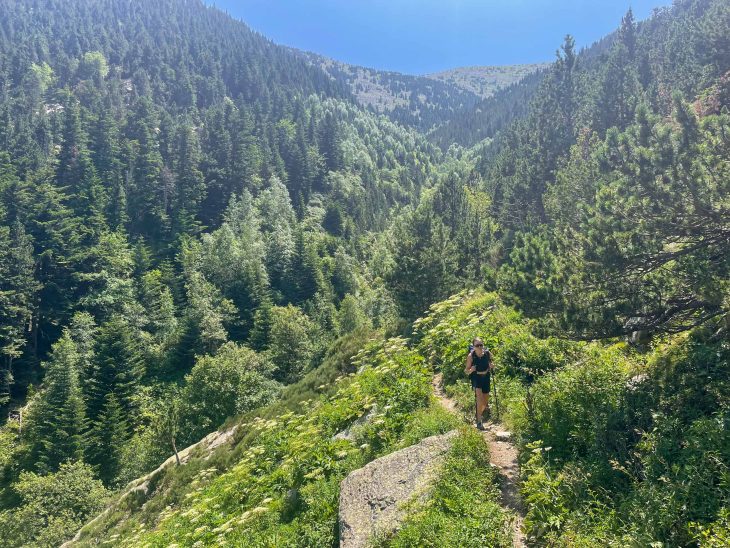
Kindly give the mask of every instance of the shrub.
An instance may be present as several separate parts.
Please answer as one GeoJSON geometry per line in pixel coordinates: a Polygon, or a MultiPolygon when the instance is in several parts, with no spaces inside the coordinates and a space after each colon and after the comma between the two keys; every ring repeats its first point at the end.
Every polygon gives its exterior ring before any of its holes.
{"type": "Polygon", "coordinates": [[[81,462],[62,463],[58,472],[43,476],[28,472],[21,473],[19,481],[12,486],[20,499],[20,505],[15,509],[0,513],[0,546],[23,546],[56,547],[72,536],[90,516],[100,511],[109,493],[100,481],[95,478],[91,467],[81,462]]]}
{"type": "Polygon", "coordinates": [[[610,439],[616,432],[616,425],[620,415],[622,398],[631,365],[617,349],[609,350],[593,347],[583,362],[571,365],[543,376],[535,382],[533,393],[533,404],[534,410],[530,426],[534,439],[539,439],[552,448],[552,458],[569,459],[590,457],[605,458],[611,445],[610,439]]]}
{"type": "Polygon", "coordinates": [[[228,418],[267,404],[278,394],[279,389],[278,384],[270,379],[273,367],[269,361],[251,349],[227,342],[214,356],[205,356],[198,359],[196,364],[186,378],[186,384],[182,394],[182,420],[183,428],[181,440],[187,442],[194,442],[202,436],[216,429],[228,418]]]}

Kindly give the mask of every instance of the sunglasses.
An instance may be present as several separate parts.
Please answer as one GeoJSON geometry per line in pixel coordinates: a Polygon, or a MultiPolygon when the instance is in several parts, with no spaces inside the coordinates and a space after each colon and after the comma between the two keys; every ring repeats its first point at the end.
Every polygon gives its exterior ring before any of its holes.
{"type": "Polygon", "coordinates": [[[485,345],[481,344],[475,344],[477,345],[473,345],[478,348],[480,347],[482,347],[485,345]]]}

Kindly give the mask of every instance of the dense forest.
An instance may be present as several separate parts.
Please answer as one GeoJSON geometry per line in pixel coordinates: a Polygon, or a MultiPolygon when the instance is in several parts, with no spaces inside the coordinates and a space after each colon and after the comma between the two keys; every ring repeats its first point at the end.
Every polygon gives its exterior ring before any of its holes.
{"type": "MultiPolygon", "coordinates": [[[[638,23],[629,10],[614,33],[579,53],[568,34],[552,65],[486,98],[423,78],[368,71],[368,78],[407,98],[391,107],[363,106],[344,67],[324,67],[319,58],[276,45],[229,16],[196,0],[0,0],[0,546],[58,546],[104,508],[127,484],[234,418],[242,417],[234,451],[171,470],[155,500],[110,514],[88,535],[90,545],[113,531],[120,543],[210,543],[254,538],[267,546],[286,536],[293,545],[336,545],[337,488],[344,474],[383,454],[455,425],[429,402],[431,372],[440,368],[449,392],[469,402],[457,374],[470,338],[484,335],[502,372],[506,422],[515,431],[522,454],[526,530],[534,545],[612,545],[723,546],[730,537],[730,52],[730,5],[722,0],[681,0],[638,23]],[[255,525],[207,513],[188,489],[193,478],[208,499],[233,512],[245,507],[266,516],[255,525]],[[378,401],[381,428],[365,429],[357,445],[330,437],[378,401]],[[183,505],[203,515],[216,534],[201,531],[183,505]],[[234,497],[224,484],[243,486],[234,497]],[[427,84],[428,103],[417,98],[427,84]]],[[[466,490],[443,495],[423,523],[411,522],[391,544],[479,545],[480,528],[507,520],[493,500],[458,533],[446,525],[472,503],[466,490]]],[[[451,457],[455,469],[482,451],[479,441],[464,432],[451,457]]],[[[497,533],[487,541],[498,547],[512,542],[497,533]]],[[[484,482],[495,481],[485,461],[484,482]]]]}

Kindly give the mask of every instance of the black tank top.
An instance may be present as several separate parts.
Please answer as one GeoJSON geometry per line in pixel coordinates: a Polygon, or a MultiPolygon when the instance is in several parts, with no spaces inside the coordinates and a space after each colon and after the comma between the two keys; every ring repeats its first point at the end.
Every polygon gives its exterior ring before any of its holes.
{"type": "Polygon", "coordinates": [[[488,371],[490,360],[488,351],[485,351],[483,355],[480,358],[474,351],[472,354],[472,363],[475,367],[477,372],[483,372],[488,371]]]}

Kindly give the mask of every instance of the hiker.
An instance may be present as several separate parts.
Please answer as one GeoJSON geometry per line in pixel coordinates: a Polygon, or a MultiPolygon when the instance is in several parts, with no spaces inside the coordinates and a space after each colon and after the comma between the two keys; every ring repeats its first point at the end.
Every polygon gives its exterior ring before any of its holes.
{"type": "Polygon", "coordinates": [[[471,384],[475,392],[476,421],[476,425],[479,430],[483,430],[482,415],[485,410],[489,412],[489,397],[491,374],[493,367],[493,362],[491,353],[484,345],[483,341],[478,337],[473,339],[472,344],[472,348],[467,355],[465,373],[470,376],[471,384]]]}

